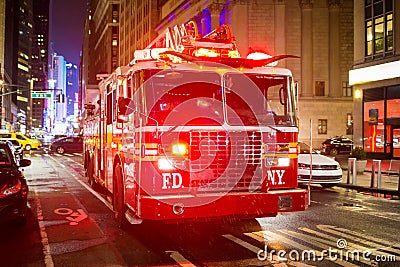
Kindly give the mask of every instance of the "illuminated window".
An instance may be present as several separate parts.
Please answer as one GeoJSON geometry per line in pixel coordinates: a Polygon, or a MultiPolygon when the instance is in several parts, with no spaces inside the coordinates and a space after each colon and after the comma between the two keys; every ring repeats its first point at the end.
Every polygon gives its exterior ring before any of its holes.
{"type": "Polygon", "coordinates": [[[386,55],[393,55],[393,0],[365,0],[365,55],[367,59],[380,58],[386,55]]]}
{"type": "Polygon", "coordinates": [[[318,119],[318,134],[327,134],[327,119],[318,119]]]}
{"type": "Polygon", "coordinates": [[[316,81],[315,84],[315,90],[314,95],[317,96],[324,96],[325,94],[325,81],[316,81]]]}
{"type": "Polygon", "coordinates": [[[346,134],[348,135],[352,135],[353,133],[353,117],[352,113],[347,113],[346,126],[346,134]]]}

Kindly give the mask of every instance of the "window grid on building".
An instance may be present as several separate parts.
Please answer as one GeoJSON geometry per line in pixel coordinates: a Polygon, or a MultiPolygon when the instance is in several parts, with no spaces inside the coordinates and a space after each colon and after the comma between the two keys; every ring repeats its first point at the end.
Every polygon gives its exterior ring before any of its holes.
{"type": "Polygon", "coordinates": [[[327,134],[327,119],[318,119],[318,134],[327,134]]]}
{"type": "Polygon", "coordinates": [[[350,86],[348,81],[342,81],[342,88],[343,96],[346,97],[352,97],[352,86],[350,86]]]}
{"type": "Polygon", "coordinates": [[[365,50],[365,54],[366,60],[370,60],[376,58],[381,58],[387,55],[393,55],[393,0],[365,0],[365,41],[366,45],[365,50]]]}

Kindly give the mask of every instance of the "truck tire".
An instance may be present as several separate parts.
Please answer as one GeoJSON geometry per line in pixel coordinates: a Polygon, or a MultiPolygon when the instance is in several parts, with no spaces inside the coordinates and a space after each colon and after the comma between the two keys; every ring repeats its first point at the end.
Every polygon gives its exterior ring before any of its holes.
{"type": "Polygon", "coordinates": [[[338,150],[336,148],[332,148],[330,151],[330,155],[332,156],[336,156],[338,154],[338,150]]]}
{"type": "Polygon", "coordinates": [[[127,227],[128,223],[127,219],[125,218],[125,214],[127,210],[124,200],[123,179],[122,168],[120,164],[121,163],[117,163],[114,170],[114,176],[113,201],[114,213],[115,219],[119,228],[123,229],[123,228],[127,227]]]}
{"type": "Polygon", "coordinates": [[[93,188],[94,181],[93,172],[93,161],[92,157],[90,157],[87,164],[87,176],[89,185],[93,188]]]}

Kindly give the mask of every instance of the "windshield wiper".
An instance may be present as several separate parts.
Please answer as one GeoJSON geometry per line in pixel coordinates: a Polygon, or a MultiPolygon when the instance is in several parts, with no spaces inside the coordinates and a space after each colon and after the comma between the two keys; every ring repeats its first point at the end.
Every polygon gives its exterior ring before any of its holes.
{"type": "Polygon", "coordinates": [[[161,133],[160,137],[164,135],[165,133],[167,135],[173,131],[179,126],[181,125],[176,125],[172,127],[166,131],[161,133]]]}

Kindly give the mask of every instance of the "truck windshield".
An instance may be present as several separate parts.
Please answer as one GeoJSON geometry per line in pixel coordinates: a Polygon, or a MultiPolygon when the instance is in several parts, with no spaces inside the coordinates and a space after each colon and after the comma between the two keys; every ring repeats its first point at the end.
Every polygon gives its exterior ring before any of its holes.
{"type": "Polygon", "coordinates": [[[294,95],[291,84],[291,80],[286,76],[282,76],[259,74],[227,73],[225,77],[227,116],[227,123],[231,125],[266,126],[277,125],[288,126],[292,126],[296,125],[294,99],[294,95]]]}
{"type": "MultiPolygon", "coordinates": [[[[145,100],[142,105],[143,111],[150,117],[157,121],[161,125],[223,125],[223,119],[222,96],[221,77],[219,74],[211,72],[202,72],[176,71],[164,72],[164,71],[152,76],[144,85],[143,95],[145,100]]],[[[148,120],[147,125],[154,125],[155,121],[148,120]]]]}

